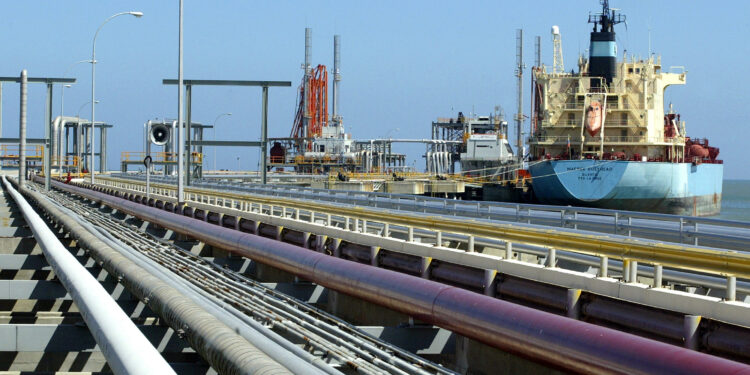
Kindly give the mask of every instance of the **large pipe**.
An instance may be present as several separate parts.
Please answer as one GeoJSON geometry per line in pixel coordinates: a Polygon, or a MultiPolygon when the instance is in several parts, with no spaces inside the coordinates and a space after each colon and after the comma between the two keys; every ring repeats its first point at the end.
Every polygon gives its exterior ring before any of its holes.
{"type": "Polygon", "coordinates": [[[81,120],[88,123],[88,120],[76,117],[60,116],[56,116],[52,123],[51,150],[52,154],[57,160],[58,169],[62,170],[62,164],[64,159],[63,144],[62,129],[64,129],[67,123],[77,122],[81,120]]]}
{"type": "MultiPolygon", "coordinates": [[[[129,292],[145,303],[169,325],[181,333],[193,348],[218,372],[224,374],[290,374],[289,370],[271,359],[266,354],[193,301],[168,284],[136,264],[82,227],[71,217],[60,210],[39,193],[23,190],[35,203],[50,214],[60,225],[68,230],[81,248],[89,249],[91,257],[99,262],[106,271],[121,278],[121,282],[129,292]]],[[[158,371],[141,371],[133,374],[150,373],[161,373],[158,371]]],[[[52,181],[53,186],[58,186],[56,181],[52,181]]]]}
{"type": "Polygon", "coordinates": [[[62,244],[57,237],[20,194],[2,177],[3,183],[22,213],[45,257],[57,277],[71,296],[109,365],[115,374],[140,374],[151,373],[176,374],[169,365],[102,286],[78,261],[62,244]]]}
{"type": "Polygon", "coordinates": [[[721,358],[533,309],[425,279],[349,261],[315,252],[299,247],[212,224],[80,187],[55,182],[55,187],[110,206],[118,210],[182,234],[186,234],[215,247],[222,248],[312,281],[328,288],[378,304],[498,348],[565,371],[596,374],[668,373],[673,374],[713,373],[750,374],[750,366],[721,358]]]}
{"type": "Polygon", "coordinates": [[[343,375],[340,371],[336,370],[323,359],[314,356],[255,320],[249,316],[190,282],[162,265],[158,264],[144,254],[120,241],[108,232],[93,225],[84,218],[65,208],[61,208],[62,215],[68,215],[76,221],[80,228],[73,227],[68,229],[74,234],[85,230],[92,234],[112,248],[122,254],[131,261],[151,274],[156,276],[175,289],[195,302],[220,321],[239,334],[272,358],[294,373],[301,374],[321,375],[325,374],[336,375],[343,375]]]}
{"type": "Polygon", "coordinates": [[[340,66],[340,35],[334,35],[334,54],[333,77],[333,88],[332,86],[333,105],[332,109],[333,117],[334,122],[339,123],[339,101],[338,101],[340,92],[339,91],[339,82],[341,81],[340,66]]]}
{"type": "Polygon", "coordinates": [[[20,138],[19,143],[19,185],[22,190],[25,183],[26,167],[26,159],[25,150],[26,146],[27,104],[27,70],[23,69],[21,73],[20,92],[19,138],[20,138]]]}

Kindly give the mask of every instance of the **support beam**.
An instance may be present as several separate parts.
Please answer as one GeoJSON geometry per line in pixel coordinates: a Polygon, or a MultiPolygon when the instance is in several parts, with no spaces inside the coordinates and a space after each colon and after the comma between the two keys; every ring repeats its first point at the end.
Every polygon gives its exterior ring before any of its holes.
{"type": "MultiPolygon", "coordinates": [[[[245,86],[268,87],[291,87],[291,81],[260,81],[238,80],[205,80],[183,79],[183,84],[193,86],[197,85],[212,86],[245,86]]],[[[178,84],[178,80],[174,79],[163,79],[163,85],[171,85],[178,84]]]]}
{"type": "Polygon", "coordinates": [[[186,116],[186,129],[187,151],[186,166],[187,172],[186,177],[186,186],[190,186],[191,182],[192,174],[192,167],[191,163],[192,159],[192,123],[191,119],[192,115],[191,107],[192,97],[192,86],[188,84],[185,88],[186,116]]]}
{"type": "Polygon", "coordinates": [[[263,185],[267,184],[267,156],[268,138],[267,134],[268,118],[268,86],[263,86],[262,90],[263,94],[262,105],[262,116],[261,139],[261,181],[263,185]]]}
{"type": "MultiPolygon", "coordinates": [[[[188,96],[191,96],[191,87],[195,85],[218,86],[255,86],[263,88],[263,104],[261,136],[261,140],[260,145],[262,149],[262,154],[261,158],[262,180],[263,184],[267,183],[266,175],[267,163],[267,145],[268,139],[267,135],[268,91],[268,87],[291,87],[291,81],[256,81],[234,80],[186,80],[182,78],[182,70],[180,68],[178,72],[178,79],[163,79],[163,84],[168,85],[172,85],[177,84],[180,92],[183,84],[188,86],[188,96]]],[[[183,193],[181,181],[178,181],[178,197],[182,197],[183,193]]],[[[190,138],[190,131],[188,131],[188,151],[193,142],[190,138]]],[[[180,105],[178,105],[180,113],[178,115],[178,122],[182,123],[181,118],[182,111],[180,105]]],[[[195,142],[196,145],[207,146],[212,144],[204,143],[208,141],[201,141],[202,143],[195,142]]],[[[221,146],[227,146],[231,144],[223,144],[215,143],[212,145],[221,146]]],[[[181,140],[178,147],[183,148],[185,142],[181,140]]],[[[191,102],[188,98],[188,111],[190,111],[191,102]]],[[[190,124],[190,113],[188,112],[188,124],[190,124]]],[[[182,152],[178,152],[178,159],[182,156],[182,152]]],[[[183,162],[181,160],[177,162],[182,166],[183,162]]],[[[254,143],[247,146],[256,146],[254,143]]],[[[181,67],[181,57],[180,59],[180,67],[181,67]]],[[[190,167],[187,172],[190,173],[190,167]]],[[[180,104],[182,97],[180,96],[180,104]]],[[[246,146],[245,144],[240,146],[246,146]]]]}
{"type": "MultiPolygon", "coordinates": [[[[28,145],[45,145],[47,141],[43,138],[25,138],[25,143],[28,145]]],[[[3,137],[4,138],[0,138],[0,143],[19,143],[20,139],[21,138],[17,138],[3,137]]]]}
{"type": "Polygon", "coordinates": [[[45,130],[45,137],[48,141],[44,149],[44,157],[43,168],[45,176],[45,180],[44,187],[47,192],[50,188],[51,170],[51,159],[52,155],[51,151],[54,140],[52,138],[53,133],[52,112],[53,83],[47,83],[47,91],[45,113],[45,119],[46,123],[45,130]]]}
{"type": "Polygon", "coordinates": [[[27,72],[24,68],[21,73],[20,80],[20,101],[19,132],[19,170],[18,183],[19,189],[23,189],[25,184],[26,172],[26,164],[25,149],[26,145],[27,105],[27,72]]]}

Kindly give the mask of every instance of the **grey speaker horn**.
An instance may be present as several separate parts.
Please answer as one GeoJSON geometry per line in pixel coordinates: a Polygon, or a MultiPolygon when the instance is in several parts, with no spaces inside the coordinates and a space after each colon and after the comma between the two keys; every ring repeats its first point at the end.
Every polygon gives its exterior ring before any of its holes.
{"type": "Polygon", "coordinates": [[[149,138],[152,143],[158,146],[165,145],[169,141],[170,137],[170,129],[166,126],[162,124],[157,124],[152,126],[150,131],[149,138]]]}

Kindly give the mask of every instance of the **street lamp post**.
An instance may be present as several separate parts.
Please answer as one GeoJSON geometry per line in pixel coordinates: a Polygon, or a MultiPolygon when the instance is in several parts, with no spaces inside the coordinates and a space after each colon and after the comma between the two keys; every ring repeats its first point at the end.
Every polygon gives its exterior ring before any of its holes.
{"type": "Polygon", "coordinates": [[[91,121],[92,129],[89,136],[90,138],[91,149],[90,156],[91,160],[90,173],[91,177],[90,181],[92,185],[95,183],[94,172],[94,157],[95,149],[94,145],[95,115],[95,69],[96,63],[95,52],[96,40],[99,32],[104,25],[114,18],[123,15],[132,15],[139,18],[144,14],[141,12],[131,11],[129,12],[123,12],[112,15],[103,22],[96,31],[93,39],[92,48],[92,55],[91,62],[92,66],[91,101],[92,104],[91,109],[91,121]]]}
{"type": "MultiPolygon", "coordinates": [[[[216,117],[214,122],[213,125],[212,131],[213,135],[212,136],[213,140],[216,140],[216,124],[219,118],[223,117],[224,116],[230,116],[233,114],[231,113],[222,113],[216,117]]],[[[216,150],[218,146],[213,146],[214,155],[213,156],[213,164],[214,173],[216,170],[216,150]]]]}

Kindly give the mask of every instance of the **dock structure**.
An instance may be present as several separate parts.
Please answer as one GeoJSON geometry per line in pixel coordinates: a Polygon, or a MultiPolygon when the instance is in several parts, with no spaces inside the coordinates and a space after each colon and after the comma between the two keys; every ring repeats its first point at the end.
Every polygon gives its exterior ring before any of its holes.
{"type": "Polygon", "coordinates": [[[394,193],[306,188],[297,186],[195,180],[185,191],[186,206],[177,206],[174,178],[156,176],[148,186],[136,174],[97,177],[97,183],[52,181],[52,190],[44,191],[42,178],[34,177],[16,194],[13,178],[4,182],[3,211],[9,222],[0,258],[5,307],[0,310],[0,329],[15,340],[2,340],[2,371],[114,371],[112,355],[101,351],[100,335],[92,334],[75,294],[66,289],[67,270],[51,267],[37,232],[25,228],[33,210],[43,218],[64,247],[99,281],[117,304],[176,373],[230,373],[240,369],[254,374],[267,369],[295,373],[353,373],[364,368],[371,372],[444,374],[473,372],[598,373],[619,369],[624,372],[694,372],[749,371],[750,355],[744,348],[750,337],[750,256],[741,251],[750,247],[750,224],[712,219],[585,208],[465,201],[394,193]]]}

